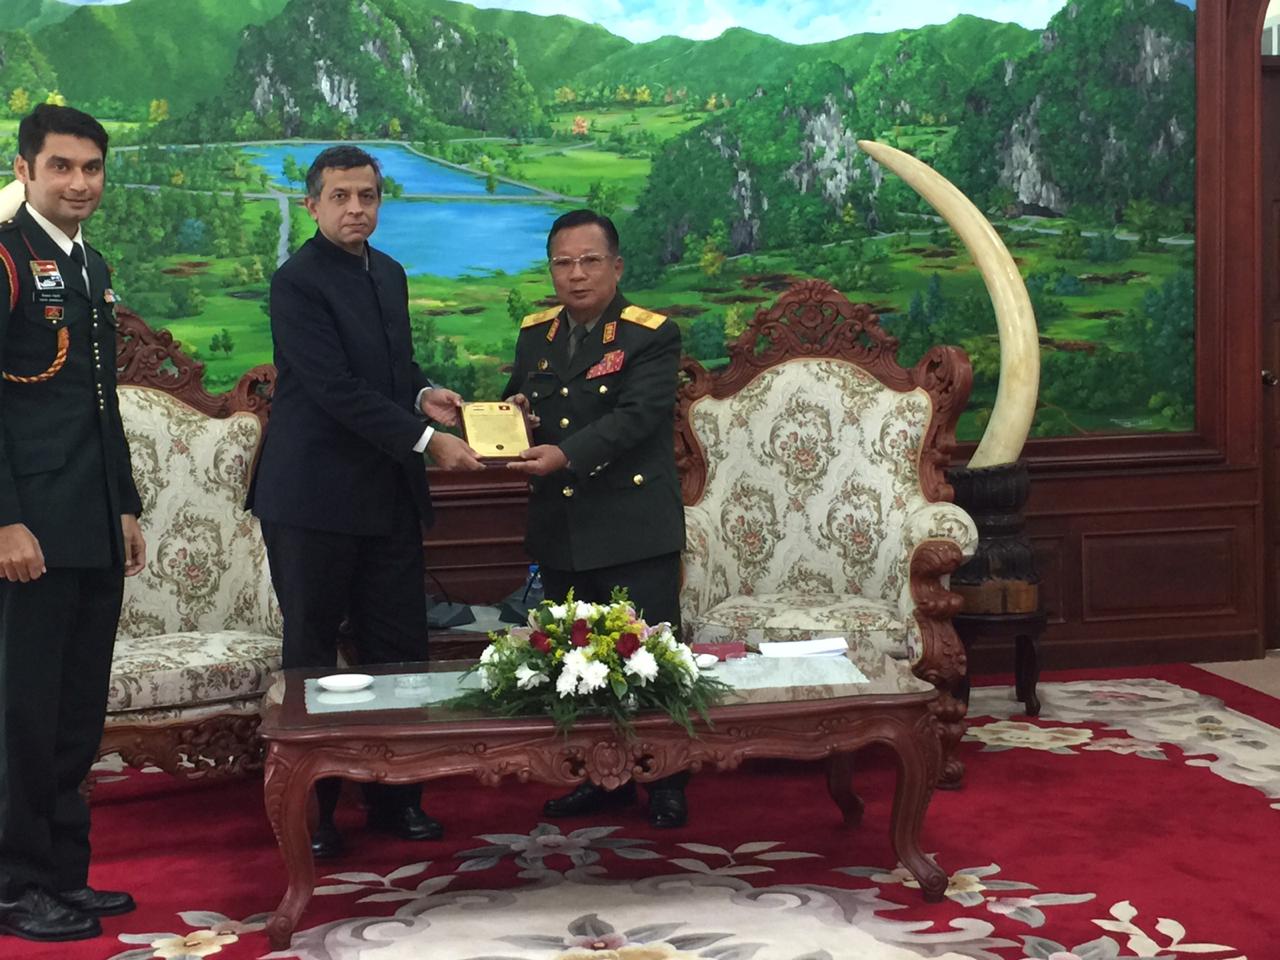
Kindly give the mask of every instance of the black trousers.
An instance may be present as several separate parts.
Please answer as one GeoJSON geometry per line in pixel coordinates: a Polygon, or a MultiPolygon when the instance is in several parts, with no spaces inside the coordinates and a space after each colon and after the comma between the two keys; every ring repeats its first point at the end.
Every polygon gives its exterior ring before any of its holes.
{"type": "Polygon", "coordinates": [[[563,600],[569,589],[573,588],[576,599],[590,603],[608,603],[613,587],[627,587],[630,601],[647,623],[670,622],[678,640],[680,633],[679,591],[680,587],[680,553],[673,553],[619,565],[582,571],[566,571],[539,566],[545,597],[558,602],[563,600]]]}
{"type": "MultiPolygon", "coordinates": [[[[674,553],[624,564],[584,571],[565,571],[539,566],[545,597],[561,602],[571,587],[574,591],[575,599],[591,603],[607,603],[614,587],[627,587],[629,600],[647,623],[669,622],[678,640],[681,626],[679,603],[680,575],[680,553],[674,553]]],[[[689,778],[687,771],[649,783],[649,788],[672,788],[683,789],[689,778]]]]}
{"type": "MultiPolygon", "coordinates": [[[[419,518],[406,489],[397,499],[393,532],[386,536],[349,535],[266,522],[262,526],[272,579],[283,615],[283,667],[336,667],[338,630],[343,618],[349,618],[353,627],[356,655],[363,665],[427,660],[428,656],[424,569],[419,518]]],[[[364,791],[370,807],[390,809],[419,804],[422,786],[367,784],[364,791]]],[[[341,782],[329,778],[316,785],[322,818],[332,818],[341,782]]]]}
{"type": "Polygon", "coordinates": [[[0,579],[0,897],[13,898],[26,886],[37,885],[54,891],[86,886],[90,854],[88,806],[79,789],[94,760],[103,731],[113,649],[123,593],[122,567],[93,569],[53,568],[34,581],[20,584],[0,579]]]}

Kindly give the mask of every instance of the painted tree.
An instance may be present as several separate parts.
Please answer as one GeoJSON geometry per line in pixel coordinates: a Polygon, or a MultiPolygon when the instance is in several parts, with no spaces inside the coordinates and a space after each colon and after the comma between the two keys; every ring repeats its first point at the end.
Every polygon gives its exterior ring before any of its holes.
{"type": "Polygon", "coordinates": [[[169,119],[169,105],[168,100],[164,98],[150,100],[148,115],[148,121],[152,123],[157,123],[169,119]]]}
{"type": "Polygon", "coordinates": [[[31,110],[30,96],[25,88],[17,87],[12,92],[8,100],[8,108],[10,113],[16,116],[24,116],[31,110]]]}

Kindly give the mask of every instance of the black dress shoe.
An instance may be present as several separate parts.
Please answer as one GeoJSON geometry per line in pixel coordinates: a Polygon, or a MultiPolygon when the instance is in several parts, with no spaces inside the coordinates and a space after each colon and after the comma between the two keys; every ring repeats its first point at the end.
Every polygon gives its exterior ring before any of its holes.
{"type": "Polygon", "coordinates": [[[393,809],[371,809],[368,819],[368,828],[375,831],[391,834],[402,839],[413,841],[429,841],[442,839],[444,835],[443,825],[416,806],[410,806],[393,809]]]}
{"type": "Polygon", "coordinates": [[[345,851],[345,846],[342,836],[332,822],[321,821],[311,836],[311,849],[314,859],[335,859],[343,855],[345,851]]]}
{"type": "Polygon", "coordinates": [[[87,886],[77,889],[58,891],[56,895],[62,902],[86,914],[99,917],[121,915],[133,911],[137,906],[128,892],[95,890],[87,886]]]}
{"type": "Polygon", "coordinates": [[[547,801],[543,808],[543,815],[554,818],[572,817],[592,813],[610,808],[615,808],[633,804],[636,799],[635,782],[629,781],[617,790],[609,791],[589,781],[584,781],[568,794],[547,801]]]}
{"type": "Polygon", "coordinates": [[[682,787],[656,787],[649,790],[649,824],[655,828],[678,828],[686,824],[688,814],[686,797],[682,787]]]}
{"type": "Polygon", "coordinates": [[[0,902],[0,932],[35,941],[67,941],[93,938],[101,934],[101,926],[97,918],[83,913],[40,888],[29,888],[16,900],[0,902]]]}

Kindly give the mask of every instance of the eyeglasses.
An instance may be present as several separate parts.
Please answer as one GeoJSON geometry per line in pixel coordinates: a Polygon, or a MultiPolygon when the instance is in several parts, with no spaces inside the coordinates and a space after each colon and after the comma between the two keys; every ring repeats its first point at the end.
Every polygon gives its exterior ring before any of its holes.
{"type": "Polygon", "coordinates": [[[575,264],[581,265],[584,272],[591,273],[601,269],[611,258],[605,255],[597,253],[590,253],[575,257],[551,257],[549,263],[552,270],[559,273],[567,273],[571,271],[575,264]]]}

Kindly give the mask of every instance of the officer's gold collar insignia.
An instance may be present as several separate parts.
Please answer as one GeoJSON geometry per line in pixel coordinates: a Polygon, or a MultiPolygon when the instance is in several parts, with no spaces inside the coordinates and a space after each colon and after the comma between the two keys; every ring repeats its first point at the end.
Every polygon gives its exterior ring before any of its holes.
{"type": "Polygon", "coordinates": [[[603,343],[608,344],[612,342],[616,339],[617,325],[617,321],[611,321],[605,324],[603,335],[603,343]]]}
{"type": "Polygon", "coordinates": [[[634,305],[629,305],[620,312],[621,319],[644,326],[649,329],[656,329],[662,325],[667,318],[665,316],[634,305]]]}
{"type": "Polygon", "coordinates": [[[553,342],[561,322],[558,315],[548,330],[545,338],[547,342],[553,342]]]}
{"type": "Polygon", "coordinates": [[[521,325],[521,329],[532,327],[548,321],[557,316],[560,312],[562,308],[560,305],[555,307],[526,315],[522,320],[521,325]]]}

